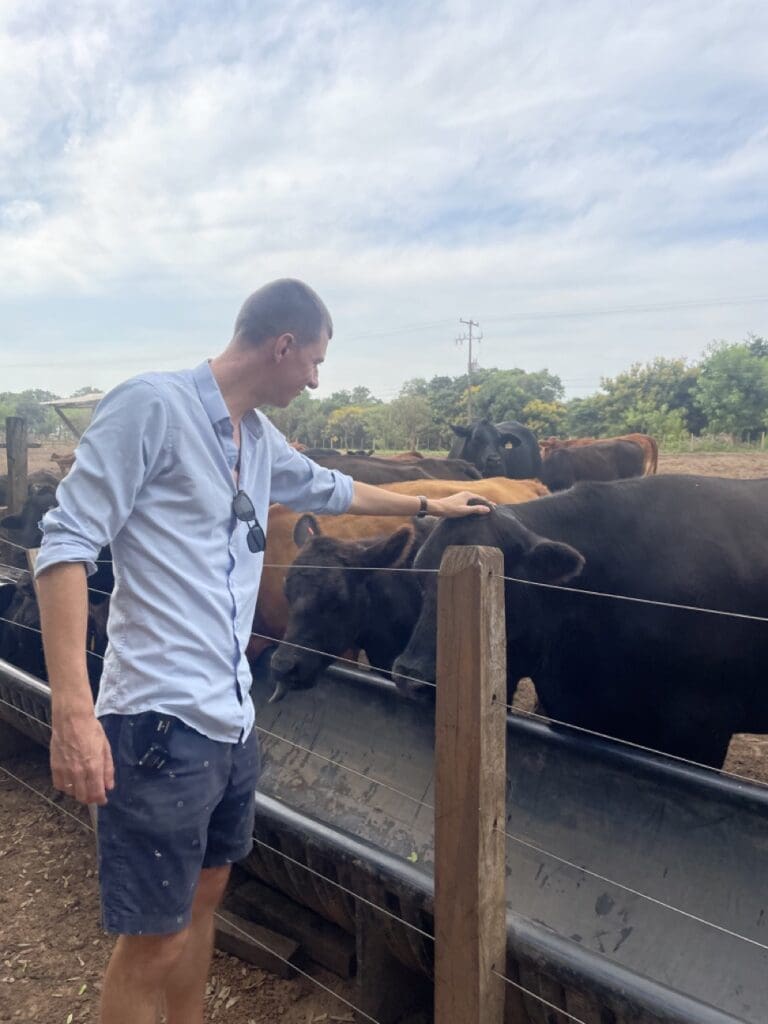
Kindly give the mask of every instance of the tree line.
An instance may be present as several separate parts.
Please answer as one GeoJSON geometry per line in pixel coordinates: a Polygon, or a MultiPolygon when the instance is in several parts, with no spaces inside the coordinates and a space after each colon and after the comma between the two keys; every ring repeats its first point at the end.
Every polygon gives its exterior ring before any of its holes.
{"type": "MultiPolygon", "coordinates": [[[[545,369],[529,373],[521,369],[478,368],[472,375],[472,416],[486,417],[494,422],[517,419],[542,439],[551,435],[566,437],[609,436],[633,432],[647,433],[674,443],[689,435],[728,434],[736,441],[756,440],[768,426],[768,341],[751,335],[743,343],[712,342],[698,362],[659,357],[647,363],[637,363],[615,377],[602,377],[599,390],[588,397],[565,400],[565,389],[560,377],[545,369]]],[[[467,421],[467,375],[411,379],[402,386],[397,397],[385,403],[364,387],[339,391],[324,399],[314,399],[307,392],[286,409],[269,411],[276,425],[290,438],[314,446],[336,445],[351,448],[408,449],[412,448],[445,449],[454,437],[449,424],[467,421]]]]}
{"type": "MultiPolygon", "coordinates": [[[[632,432],[647,433],[673,443],[689,435],[728,434],[736,441],[756,440],[768,427],[768,340],[750,335],[743,343],[713,342],[697,362],[659,357],[647,363],[637,363],[615,377],[602,377],[599,390],[588,397],[566,399],[562,380],[547,369],[531,372],[520,369],[479,368],[472,375],[472,416],[486,417],[493,421],[519,420],[541,438],[553,435],[564,437],[608,436],[632,432]]],[[[266,410],[287,437],[313,447],[336,446],[357,449],[448,449],[453,437],[450,424],[467,422],[467,375],[454,376],[440,375],[406,381],[395,398],[385,403],[364,386],[335,392],[326,398],[314,398],[306,391],[287,408],[266,410]]],[[[52,409],[40,403],[60,396],[39,389],[16,393],[0,393],[0,424],[9,415],[25,415],[32,433],[41,436],[52,433],[60,423],[52,409]]],[[[81,387],[76,394],[85,394],[97,388],[81,387]]]]}

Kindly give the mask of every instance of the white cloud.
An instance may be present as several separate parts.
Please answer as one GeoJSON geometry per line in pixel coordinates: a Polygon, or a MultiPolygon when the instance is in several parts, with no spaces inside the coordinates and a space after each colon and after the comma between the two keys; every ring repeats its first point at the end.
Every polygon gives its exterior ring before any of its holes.
{"type": "Polygon", "coordinates": [[[758,2],[584,3],[370,5],[348,2],[206,5],[81,2],[72,6],[33,2],[0,15],[0,291],[25,329],[25,354],[44,358],[55,344],[76,356],[92,334],[110,353],[104,376],[134,372],[137,342],[151,334],[147,358],[205,353],[224,340],[238,302],[252,286],[278,275],[305,276],[330,300],[339,329],[329,380],[392,389],[408,375],[459,371],[461,356],[444,347],[458,315],[486,316],[486,362],[544,362],[565,377],[591,377],[677,345],[693,355],[712,335],[757,327],[767,307],[709,307],[653,317],[616,319],[501,321],[504,316],[760,294],[768,255],[766,68],[761,44],[768,28],[768,8],[758,2]],[[93,301],[104,316],[103,326],[61,313],[71,300],[93,301]],[[121,330],[115,333],[109,310],[133,294],[136,309],[121,312],[121,330]],[[387,345],[352,344],[354,337],[394,329],[387,345]],[[440,321],[446,325],[417,334],[396,332],[402,324],[440,321]],[[573,350],[575,337],[590,336],[585,354],[573,350]],[[153,311],[163,320],[156,334],[146,321],[153,311]],[[185,328],[173,329],[174,302],[185,328]]]}

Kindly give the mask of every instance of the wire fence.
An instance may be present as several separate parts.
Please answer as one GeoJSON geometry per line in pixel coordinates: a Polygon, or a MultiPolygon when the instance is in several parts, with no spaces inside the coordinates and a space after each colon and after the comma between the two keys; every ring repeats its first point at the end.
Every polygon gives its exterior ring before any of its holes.
{"type": "MultiPolygon", "coordinates": [[[[611,877],[535,842],[528,837],[495,827],[507,840],[566,867],[592,877],[689,920],[760,949],[768,951],[768,946],[751,937],[639,889],[623,880],[611,877]]],[[[768,617],[629,595],[587,590],[576,587],[538,582],[512,576],[494,574],[493,578],[508,584],[557,590],[589,599],[610,600],[758,623],[768,623],[768,617]]],[[[257,724],[257,731],[278,743],[285,744],[304,755],[316,758],[371,785],[385,788],[396,795],[433,812],[434,806],[402,789],[321,752],[257,724]]],[[[256,837],[256,842],[263,848],[310,873],[325,883],[335,887],[430,941],[434,941],[433,936],[389,909],[381,906],[256,837]]],[[[568,728],[580,734],[593,736],[664,757],[672,756],[661,751],[536,713],[500,701],[508,712],[568,728]]],[[[554,1005],[543,997],[496,970],[495,972],[504,982],[570,1020],[583,1024],[578,1017],[554,1005]]],[[[339,658],[335,654],[254,631],[253,636],[275,643],[285,643],[293,647],[357,665],[352,659],[339,658]]],[[[671,760],[755,784],[755,780],[740,774],[700,764],[686,758],[673,756],[671,760]]],[[[16,715],[25,715],[48,730],[49,724],[0,697],[0,704],[5,705],[16,715]]],[[[0,616],[0,621],[12,628],[20,628],[40,635],[40,628],[0,616]]],[[[377,1024],[376,1020],[325,986],[319,985],[364,1018],[377,1024]]],[[[434,681],[405,676],[410,682],[435,688],[434,681]]],[[[397,568],[399,572],[425,572],[416,568],[397,568]]],[[[274,564],[270,567],[286,569],[291,566],[274,564]]],[[[283,959],[264,945],[264,948],[278,959],[283,959]]],[[[6,775],[16,778],[8,769],[2,768],[6,775]]],[[[85,651],[93,657],[104,658],[91,651],[85,651]]],[[[49,800],[47,801],[58,810],[65,810],[49,800]]],[[[70,814],[80,824],[90,830],[81,820],[70,814]]],[[[328,569],[328,566],[310,566],[317,569],[328,569]]],[[[318,983],[311,975],[305,974],[310,981],[318,983]]],[[[0,568],[15,568],[0,563],[0,568]]],[[[99,590],[99,594],[110,596],[107,592],[99,590]]],[[[440,570],[426,570],[434,574],[440,570]]],[[[23,780],[15,779],[23,785],[23,780]]]]}

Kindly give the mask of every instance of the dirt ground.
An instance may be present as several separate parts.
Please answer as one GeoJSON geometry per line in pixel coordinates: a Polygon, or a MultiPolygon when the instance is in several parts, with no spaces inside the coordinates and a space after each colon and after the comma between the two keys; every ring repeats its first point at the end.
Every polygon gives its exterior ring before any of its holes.
{"type": "MultiPolygon", "coordinates": [[[[113,942],[100,930],[93,835],[86,830],[88,816],[73,802],[57,794],[51,786],[44,750],[16,757],[0,756],[0,765],[53,801],[48,803],[0,770],[0,1022],[33,1021],[49,1024],[73,1024],[96,1021],[100,979],[113,942]]],[[[332,1024],[353,1019],[347,1007],[300,977],[286,982],[219,952],[215,956],[208,993],[208,1020],[237,1024],[332,1024]]],[[[768,475],[767,452],[661,455],[659,471],[747,478],[768,475]]],[[[732,743],[726,769],[768,783],[768,736],[737,736],[732,743]]],[[[30,450],[30,470],[56,467],[50,459],[51,450],[64,455],[67,445],[30,450]]],[[[354,1001],[353,987],[314,967],[309,970],[318,980],[354,1001]]]]}

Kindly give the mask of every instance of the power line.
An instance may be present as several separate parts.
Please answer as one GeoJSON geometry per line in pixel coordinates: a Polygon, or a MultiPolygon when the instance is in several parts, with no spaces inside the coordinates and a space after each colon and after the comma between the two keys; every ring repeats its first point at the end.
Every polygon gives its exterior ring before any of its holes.
{"type": "MultiPolygon", "coordinates": [[[[587,317],[600,317],[629,314],[639,314],[690,309],[703,309],[723,307],[768,304],[768,295],[756,296],[728,297],[706,301],[698,300],[636,304],[624,306],[556,311],[510,313],[497,316],[482,316],[485,322],[499,323],[587,317]]],[[[66,368],[94,364],[94,359],[99,366],[120,365],[131,363],[148,363],[152,355],[141,356],[129,355],[104,359],[101,353],[84,360],[46,361],[35,363],[3,363],[4,369],[33,369],[66,368]]],[[[448,318],[402,325],[386,330],[355,333],[348,338],[350,342],[397,335],[446,326],[452,322],[448,318]]],[[[186,350],[166,354],[160,358],[171,360],[191,358],[186,350]]]]}

